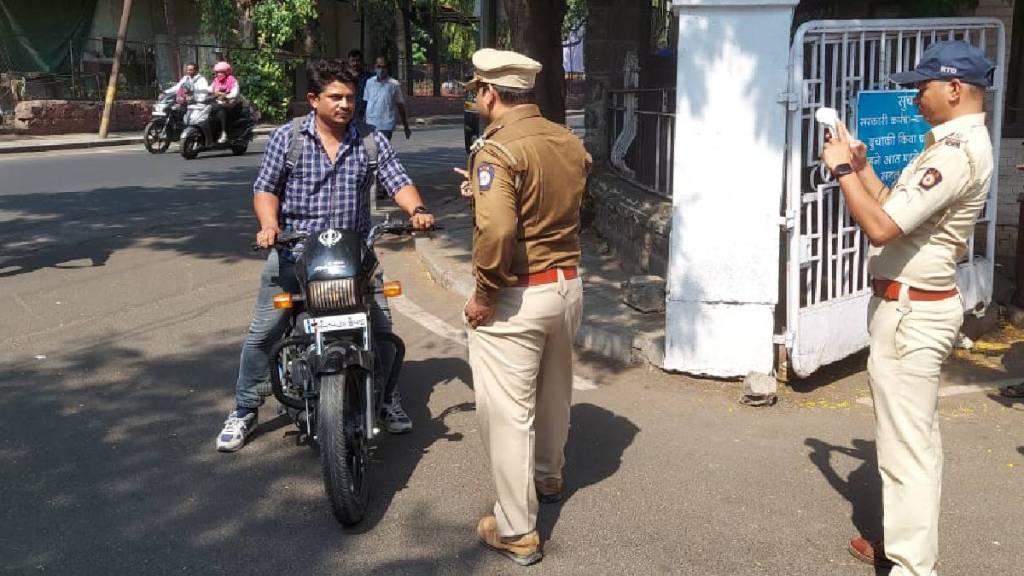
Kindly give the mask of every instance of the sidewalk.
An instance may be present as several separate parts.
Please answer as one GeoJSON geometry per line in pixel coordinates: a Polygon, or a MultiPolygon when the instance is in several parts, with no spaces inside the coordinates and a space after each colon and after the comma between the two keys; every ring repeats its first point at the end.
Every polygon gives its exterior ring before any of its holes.
{"type": "MultiPolygon", "coordinates": [[[[52,135],[32,135],[10,134],[0,135],[0,154],[42,152],[49,151],[131,145],[141,145],[144,141],[142,131],[130,132],[110,133],[106,139],[100,138],[96,133],[83,133],[52,135]]],[[[257,126],[254,130],[256,136],[267,135],[278,126],[266,124],[257,126]]]]}
{"type": "MultiPolygon", "coordinates": [[[[624,364],[644,363],[658,367],[663,366],[664,339],[664,314],[642,314],[621,302],[621,284],[631,276],[621,271],[618,259],[611,255],[606,245],[590,231],[581,236],[583,257],[581,274],[584,281],[584,319],[577,338],[577,347],[582,351],[596,354],[624,364]]],[[[444,229],[426,237],[416,238],[415,245],[419,257],[435,281],[464,298],[468,298],[474,287],[471,259],[472,223],[468,202],[459,196],[454,186],[425,183],[418,187],[444,229]]]]}

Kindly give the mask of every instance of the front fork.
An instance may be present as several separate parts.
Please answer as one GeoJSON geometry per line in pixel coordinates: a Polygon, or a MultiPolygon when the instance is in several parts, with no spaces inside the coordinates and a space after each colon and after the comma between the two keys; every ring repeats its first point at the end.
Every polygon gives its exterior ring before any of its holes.
{"type": "MultiPolygon", "coordinates": [[[[376,406],[375,395],[373,390],[375,369],[371,361],[371,366],[365,367],[364,398],[364,427],[367,439],[371,440],[377,437],[380,431],[376,424],[376,406]]],[[[363,349],[372,360],[373,357],[373,346],[371,338],[371,320],[368,314],[366,325],[363,329],[363,349]]],[[[317,328],[314,334],[314,346],[318,359],[323,357],[324,348],[323,333],[317,328]]],[[[306,393],[305,400],[307,415],[310,414],[310,394],[306,393]]],[[[307,417],[307,429],[312,437],[310,429],[309,419],[307,417]]]]}

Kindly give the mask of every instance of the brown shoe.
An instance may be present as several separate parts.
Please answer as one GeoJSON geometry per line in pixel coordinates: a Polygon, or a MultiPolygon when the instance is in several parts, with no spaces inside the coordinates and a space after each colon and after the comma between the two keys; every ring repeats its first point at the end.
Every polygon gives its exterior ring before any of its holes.
{"type": "Polygon", "coordinates": [[[546,478],[544,479],[535,481],[535,485],[538,499],[540,503],[556,503],[562,500],[563,481],[559,478],[546,478]]]}
{"type": "Polygon", "coordinates": [[[521,566],[528,566],[539,562],[543,557],[540,547],[540,538],[538,532],[535,530],[519,537],[502,537],[498,536],[496,518],[492,515],[486,515],[478,522],[477,532],[481,543],[493,550],[502,554],[521,566]]]}
{"type": "Polygon", "coordinates": [[[879,542],[872,542],[859,537],[850,541],[848,547],[849,552],[856,558],[865,563],[878,567],[890,567],[894,565],[893,562],[886,557],[883,544],[879,542]]]}

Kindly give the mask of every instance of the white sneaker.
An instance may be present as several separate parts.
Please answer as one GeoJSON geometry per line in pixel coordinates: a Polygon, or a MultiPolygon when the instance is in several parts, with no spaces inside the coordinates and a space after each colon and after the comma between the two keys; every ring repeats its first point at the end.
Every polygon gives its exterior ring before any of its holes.
{"type": "Polygon", "coordinates": [[[410,432],[413,427],[411,420],[402,407],[400,401],[400,397],[397,391],[393,393],[391,401],[384,406],[384,421],[386,430],[390,433],[395,434],[402,434],[410,432]]]}
{"type": "Polygon", "coordinates": [[[239,417],[236,412],[231,412],[225,422],[224,426],[217,439],[217,447],[218,451],[227,452],[233,452],[239,450],[244,446],[246,437],[257,427],[257,412],[251,412],[243,417],[239,417]]]}

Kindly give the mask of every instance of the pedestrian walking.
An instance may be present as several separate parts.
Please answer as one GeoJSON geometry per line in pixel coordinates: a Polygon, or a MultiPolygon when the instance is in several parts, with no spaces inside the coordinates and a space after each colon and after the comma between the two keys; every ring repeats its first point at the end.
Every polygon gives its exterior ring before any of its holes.
{"type": "Polygon", "coordinates": [[[476,287],[463,312],[469,329],[469,359],[472,370],[479,426],[497,491],[493,512],[480,519],[477,530],[481,542],[524,566],[542,559],[541,542],[535,526],[539,502],[554,502],[561,499],[565,445],[568,434],[573,373],[573,344],[582,315],[582,282],[580,276],[579,212],[591,160],[578,138],[565,127],[544,119],[534,101],[534,79],[542,67],[538,62],[514,52],[483,49],[472,56],[477,73],[466,89],[476,92],[476,104],[483,120],[490,124],[471,153],[464,192],[472,196],[475,216],[473,260],[476,287]]]}
{"type": "Polygon", "coordinates": [[[878,566],[895,565],[890,576],[935,576],[938,557],[938,527],[943,459],[937,411],[941,362],[949,355],[962,323],[964,304],[956,288],[956,265],[966,256],[968,243],[987,200],[993,164],[991,139],[985,123],[984,105],[985,89],[991,85],[995,68],[979,49],[961,41],[942,41],[928,47],[914,70],[892,75],[894,82],[919,89],[915,101],[924,119],[932,126],[921,154],[904,170],[891,190],[882,183],[867,160],[864,144],[852,143],[845,126],[839,124],[836,137],[825,144],[821,159],[838,181],[852,216],[870,239],[869,267],[874,295],[867,310],[870,345],[868,371],[874,403],[877,459],[883,487],[883,543],[854,538],[848,546],[855,557],[878,566]]]}
{"type": "Polygon", "coordinates": [[[390,141],[399,117],[403,123],[405,135],[407,139],[411,136],[411,131],[408,121],[403,94],[400,83],[389,75],[389,63],[386,57],[378,56],[375,63],[375,76],[366,80],[363,95],[365,102],[366,122],[374,127],[390,141]]]}
{"type": "Polygon", "coordinates": [[[373,74],[365,70],[365,64],[362,51],[358,49],[353,49],[348,52],[347,60],[350,68],[357,77],[357,87],[355,109],[355,119],[360,122],[365,122],[366,110],[366,103],[364,99],[365,88],[367,81],[373,78],[373,74]]]}

